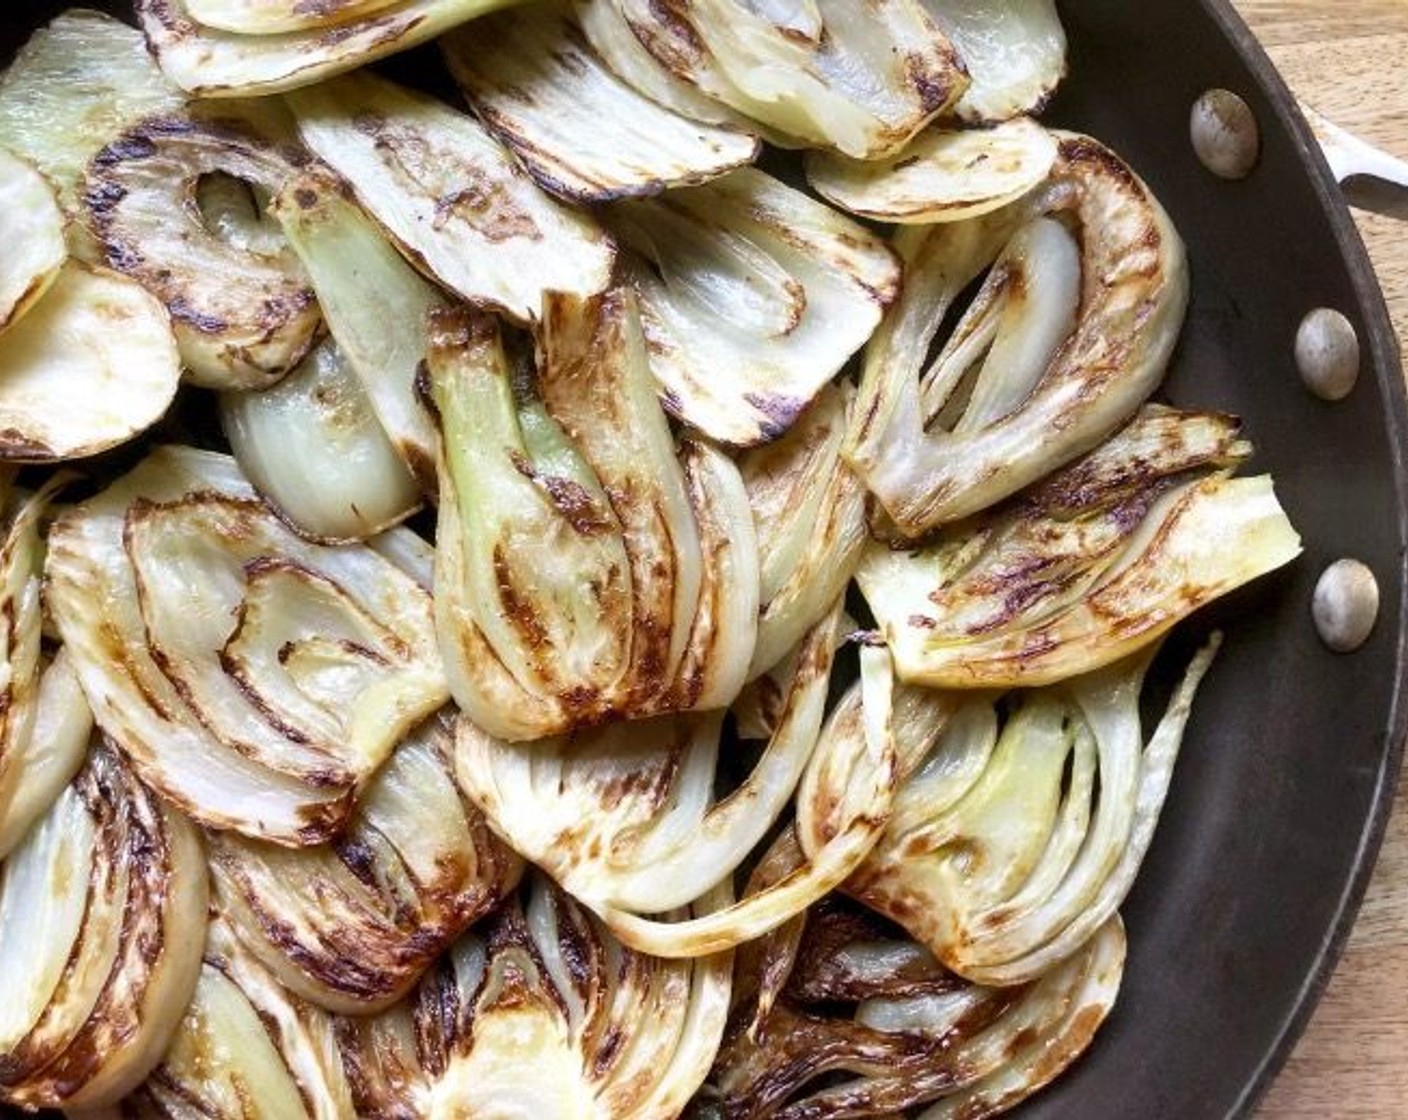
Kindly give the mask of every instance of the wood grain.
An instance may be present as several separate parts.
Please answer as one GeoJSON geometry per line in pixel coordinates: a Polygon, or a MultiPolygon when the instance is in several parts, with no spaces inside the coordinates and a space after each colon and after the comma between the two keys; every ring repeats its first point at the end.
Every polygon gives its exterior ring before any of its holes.
{"type": "MultiPolygon", "coordinates": [[[[1383,851],[1347,950],[1301,1043],[1261,1108],[1259,1120],[1404,1120],[1408,1115],[1408,789],[1402,786],[1383,851]]],[[[1408,0],[1233,0],[1303,102],[1393,154],[1408,160],[1408,0]]],[[[1408,224],[1356,211],[1357,220],[1380,277],[1400,341],[1408,338],[1408,224]]]]}

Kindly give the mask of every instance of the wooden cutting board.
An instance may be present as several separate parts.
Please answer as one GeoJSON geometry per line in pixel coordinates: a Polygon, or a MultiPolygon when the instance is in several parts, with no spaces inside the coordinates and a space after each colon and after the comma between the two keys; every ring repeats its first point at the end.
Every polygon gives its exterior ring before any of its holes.
{"type": "MultiPolygon", "coordinates": [[[[1304,1037],[1262,1107],[1258,1120],[1408,1120],[1408,785],[1403,784],[1379,863],[1345,954],[1304,1037]]],[[[1408,159],[1408,0],[1233,0],[1301,100],[1332,120],[1400,158],[1408,159]]],[[[1382,282],[1400,342],[1408,339],[1408,224],[1356,211],[1355,215],[1382,282]]]]}

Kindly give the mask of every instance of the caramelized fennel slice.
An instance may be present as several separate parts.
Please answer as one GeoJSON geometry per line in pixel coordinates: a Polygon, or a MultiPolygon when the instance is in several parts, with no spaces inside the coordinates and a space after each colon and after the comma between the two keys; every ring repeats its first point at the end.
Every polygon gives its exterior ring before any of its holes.
{"type": "Polygon", "coordinates": [[[181,367],[169,317],[158,300],[133,281],[117,273],[69,260],[37,304],[0,336],[0,460],[45,463],[86,457],[128,441],[162,418],[179,386],[181,367]]]}
{"type": "Polygon", "coordinates": [[[287,96],[305,143],[350,183],[360,203],[392,236],[415,264],[466,300],[498,309],[521,321],[536,319],[546,292],[588,295],[604,290],[610,278],[615,248],[589,215],[568,209],[543,193],[478,122],[421,93],[410,91],[369,73],[358,72],[287,96]]]}
{"type": "Polygon", "coordinates": [[[1055,688],[1023,693],[1009,703],[1010,716],[1000,721],[994,697],[969,699],[955,712],[953,697],[920,689],[904,690],[913,718],[897,732],[909,741],[900,751],[909,771],[885,834],[843,889],[869,907],[899,923],[944,966],[975,983],[1004,987],[1032,983],[1079,952],[1124,902],[1151,841],[1169,786],[1195,693],[1221,641],[1218,634],[1193,658],[1148,743],[1140,726],[1139,699],[1150,656],[1143,655],[1055,688]]]}
{"type": "Polygon", "coordinates": [[[376,11],[364,10],[361,17],[344,22],[264,34],[242,34],[204,25],[195,17],[189,0],[135,0],[136,15],[150,48],[166,77],[180,88],[200,98],[225,98],[272,94],[315,83],[433,39],[450,28],[502,5],[507,0],[397,0],[376,11]]]}
{"type": "MultiPolygon", "coordinates": [[[[1010,206],[968,221],[905,229],[895,244],[906,263],[907,287],[869,344],[846,456],[904,535],[916,537],[987,508],[1094,447],[1128,420],[1160,381],[1182,325],[1189,289],[1184,248],[1166,213],[1132,170],[1111,151],[1088,137],[1058,133],[1059,157],[1046,185],[1010,206]],[[1080,247],[1081,295],[1078,321],[1015,409],[980,425],[947,428],[943,411],[922,386],[929,347],[954,299],[993,261],[1021,227],[1038,218],[1054,218],[1074,230],[1080,247]]],[[[1027,316],[1022,329],[1039,332],[1045,325],[1038,316],[1027,316]]],[[[1021,268],[1020,256],[1007,263],[1021,268]]]]}
{"type": "MultiPolygon", "coordinates": [[[[406,1002],[375,1018],[341,1021],[337,1035],[359,1115],[393,1116],[497,1113],[567,1115],[616,1120],[656,1120],[680,1115],[704,1080],[727,1018],[733,957],[727,952],[680,962],[652,958],[620,944],[600,922],[539,874],[534,874],[522,898],[509,898],[487,922],[460,940],[406,1002]],[[538,1077],[522,1077],[524,1048],[532,1052],[538,1077]]],[[[728,900],[719,890],[695,908],[703,912],[728,900]]]]}
{"type": "MultiPolygon", "coordinates": [[[[803,922],[740,951],[735,1009],[707,1087],[729,1113],[769,1120],[884,1118],[913,1113],[927,1118],[989,1116],[1012,1107],[1065,1071],[1086,1049],[1113,1006],[1122,980],[1126,942],[1120,919],[1109,920],[1080,952],[1022,988],[999,989],[971,984],[945,971],[930,955],[874,915],[832,897],[815,906],[803,922]]],[[[789,864],[782,844],[751,885],[760,888],[789,864]]]]}
{"type": "Polygon", "coordinates": [[[274,199],[271,210],[310,276],[326,323],[338,349],[360,382],[369,405],[395,449],[423,491],[434,494],[438,433],[416,386],[417,375],[427,355],[430,312],[448,305],[446,297],[412,268],[350,196],[350,188],[322,168],[313,168],[292,179],[274,199]]]}
{"type": "Polygon", "coordinates": [[[195,984],[207,902],[204,856],[195,827],[152,795],[108,744],[96,741],[82,770],[6,861],[0,874],[0,1003],[0,1038],[7,1058],[0,1076],[0,1100],[28,1109],[61,1108],[80,1110],[111,1105],[135,1088],[157,1063],[180,1022],[195,984]]]}
{"type": "Polygon", "coordinates": [[[615,75],[585,41],[568,4],[541,0],[491,15],[441,39],[440,46],[451,71],[481,120],[515,154],[542,188],[568,201],[587,204],[658,193],[673,187],[701,183],[754,160],[761,149],[756,136],[687,119],[645,97],[615,75]]]}
{"type": "Polygon", "coordinates": [[[496,325],[458,310],[437,316],[429,362],[431,389],[444,429],[436,568],[438,631],[455,699],[486,733],[512,742],[545,737],[602,722],[731,703],[744,680],[758,622],[756,541],[737,469],[723,454],[688,442],[680,453],[656,400],[633,293],[619,288],[592,298],[553,295],[545,302],[535,383],[512,369],[496,325]]]}
{"type": "Polygon", "coordinates": [[[835,153],[811,152],[806,163],[807,182],[825,199],[854,214],[876,221],[916,224],[957,221],[977,217],[1010,204],[1043,183],[1058,156],[1056,137],[1030,118],[1021,115],[991,129],[952,131],[930,126],[896,153],[882,160],[855,160],[835,153]]]}
{"type": "Polygon", "coordinates": [[[421,506],[421,490],[375,416],[367,393],[340,348],[330,337],[317,345],[292,373],[267,390],[223,393],[219,405],[222,428],[241,467],[260,492],[299,530],[311,537],[327,541],[366,539],[400,522],[421,506]]]}
{"type": "MultiPolygon", "coordinates": [[[[321,319],[315,296],[297,256],[279,238],[273,245],[224,235],[202,212],[198,191],[213,176],[225,176],[274,194],[307,162],[307,154],[296,146],[280,114],[263,105],[221,107],[220,111],[146,118],[96,154],[85,177],[84,200],[87,220],[108,264],[135,279],[159,297],[170,312],[189,378],[196,384],[217,389],[267,388],[295,367],[312,347],[321,319]]],[[[258,223],[257,209],[251,199],[245,225],[258,223]]]]}
{"type": "Polygon", "coordinates": [[[1293,560],[1300,553],[1300,540],[1276,499],[1269,477],[1227,478],[1228,470],[1251,453],[1232,417],[1149,406],[1108,443],[1005,506],[949,529],[922,547],[871,543],[856,575],[905,682],[943,688],[1004,688],[1053,683],[1109,664],[1149,644],[1201,606],[1293,560]]]}
{"type": "Polygon", "coordinates": [[[48,183],[32,165],[0,146],[0,243],[8,247],[0,263],[0,333],[16,322],[40,299],[57,277],[68,255],[64,237],[64,216],[48,183]]]}
{"type": "Polygon", "coordinates": [[[89,261],[100,259],[82,220],[81,179],[93,155],[145,116],[179,113],[186,101],[183,94],[169,84],[147,51],[143,35],[123,22],[97,11],[77,8],[61,13],[31,36],[0,77],[0,144],[35,166],[54,188],[68,222],[66,233],[73,252],[89,261]]]}
{"type": "Polygon", "coordinates": [[[292,533],[260,502],[228,456],[164,446],[92,500],[64,513],[50,532],[46,571],[49,605],[100,726],[112,735],[149,783],[204,824],[296,847],[327,840],[345,824],[354,796],[406,732],[448,699],[434,643],[430,597],[414,579],[364,545],[333,547],[311,544],[292,533]]]}
{"type": "Polygon", "coordinates": [[[573,896],[600,915],[617,937],[637,950],[671,958],[691,957],[733,947],[788,921],[849,876],[881,833],[894,787],[895,763],[888,722],[890,668],[883,650],[870,650],[863,658],[862,680],[822,726],[840,605],[807,636],[794,659],[777,725],[747,779],[724,799],[714,795],[721,723],[717,715],[663,717],[646,723],[619,724],[538,745],[534,753],[493,739],[465,718],[458,727],[457,772],[461,784],[515,849],[550,872],[573,896]],[[727,882],[781,816],[796,790],[797,797],[840,806],[836,829],[797,872],[764,893],[684,921],[659,916],[660,912],[727,882]],[[835,773],[840,755],[853,761],[840,780],[835,773]]]}
{"type": "Polygon", "coordinates": [[[780,437],[866,340],[899,290],[900,272],[885,242],[849,219],[756,169],[744,168],[702,186],[671,191],[661,199],[623,201],[606,210],[605,221],[632,253],[626,273],[639,294],[652,371],[667,410],[713,439],[737,447],[755,446],[780,437]]]}
{"type": "Polygon", "coordinates": [[[451,738],[437,718],[411,734],[372,780],[344,834],[329,845],[295,851],[228,833],[211,836],[211,867],[219,898],[231,928],[288,990],[316,1005],[340,1014],[365,1015],[386,1009],[408,991],[439,954],[516,886],[523,865],[489,830],[478,810],[459,795],[450,767],[451,738]]]}
{"type": "Polygon", "coordinates": [[[892,152],[961,95],[968,82],[956,51],[916,0],[880,0],[861,8],[845,0],[815,0],[808,35],[741,0],[703,0],[689,5],[653,4],[648,0],[617,0],[616,8],[638,40],[662,67],[711,97],[802,146],[831,147],[857,158],[879,158],[892,152]]]}

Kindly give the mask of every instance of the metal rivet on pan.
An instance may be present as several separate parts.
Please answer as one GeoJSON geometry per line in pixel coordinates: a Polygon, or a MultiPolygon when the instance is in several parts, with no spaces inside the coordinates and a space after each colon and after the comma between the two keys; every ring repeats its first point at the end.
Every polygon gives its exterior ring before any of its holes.
{"type": "Polygon", "coordinates": [[[1347,653],[1358,649],[1365,643],[1374,627],[1379,609],[1380,595],[1376,578],[1367,566],[1357,560],[1342,559],[1329,566],[1318,581],[1313,597],[1312,612],[1319,635],[1328,647],[1336,652],[1347,653]]]}
{"type": "Polygon", "coordinates": [[[1192,109],[1190,120],[1190,136],[1197,156],[1208,170],[1224,179],[1243,179],[1250,173],[1257,161],[1260,149],[1259,128],[1255,117],[1247,103],[1239,95],[1224,89],[1211,89],[1198,98],[1192,109]]]}
{"type": "Polygon", "coordinates": [[[1352,391],[1359,376],[1361,357],[1358,337],[1352,323],[1341,313],[1332,309],[1320,308],[1309,313],[1302,322],[1296,336],[1295,353],[1297,367],[1306,386],[1316,396],[1328,401],[1339,401],[1352,391]]]}

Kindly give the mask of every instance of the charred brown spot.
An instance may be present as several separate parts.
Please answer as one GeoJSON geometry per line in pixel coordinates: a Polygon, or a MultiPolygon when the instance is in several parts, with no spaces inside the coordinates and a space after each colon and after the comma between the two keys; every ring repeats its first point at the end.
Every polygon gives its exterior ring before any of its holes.
{"type": "Polygon", "coordinates": [[[56,458],[59,452],[47,444],[37,439],[32,435],[12,426],[0,427],[0,459],[48,460],[56,458]]]}
{"type": "Polygon", "coordinates": [[[1007,1052],[1010,1058],[1015,1059],[1040,1038],[1039,1034],[1033,1027],[1026,1027],[1016,1033],[1010,1040],[1007,1046],[1007,1052]]]}
{"type": "Polygon", "coordinates": [[[1044,1049],[1034,1064],[1027,1078],[1029,1084],[1038,1085],[1046,1083],[1064,1070],[1088,1047],[1106,1016],[1108,1008],[1098,1005],[1091,1005],[1083,1008],[1074,1015],[1060,1036],[1044,1049]]]}
{"type": "Polygon", "coordinates": [[[956,86],[953,70],[944,71],[936,68],[933,60],[921,54],[911,53],[905,56],[904,71],[909,85],[918,93],[921,107],[925,115],[937,112],[947,107],[954,97],[956,86]]]}
{"type": "Polygon", "coordinates": [[[799,398],[754,392],[744,393],[745,400],[759,415],[759,430],[765,440],[777,439],[787,431],[806,408],[808,401],[799,398]]]}
{"type": "MultiPolygon", "coordinates": [[[[104,254],[109,266],[119,271],[130,274],[137,272],[145,265],[146,259],[138,249],[128,243],[114,239],[101,238],[104,254]]],[[[101,229],[101,222],[97,223],[101,229]]]]}
{"type": "Polygon", "coordinates": [[[423,16],[407,18],[402,14],[393,12],[388,15],[352,21],[324,28],[319,31],[316,42],[319,47],[331,47],[355,37],[366,39],[369,52],[381,43],[404,37],[423,21],[423,16]]]}
{"type": "Polygon", "coordinates": [[[335,849],[342,862],[361,883],[374,889],[377,885],[376,858],[375,853],[357,836],[347,836],[335,843],[335,849]]]}
{"type": "Polygon", "coordinates": [[[1069,168],[1078,170],[1084,168],[1098,175],[1110,178],[1123,189],[1133,192],[1141,198],[1145,195],[1143,185],[1128,164],[1099,142],[1084,136],[1067,136],[1060,141],[1059,154],[1061,162],[1069,168]]]}
{"type": "Polygon", "coordinates": [[[603,1076],[613,1063],[620,1052],[626,1038],[625,1034],[618,1025],[612,1024],[602,1041],[592,1063],[593,1072],[599,1077],[603,1076]]]}
{"type": "Polygon", "coordinates": [[[540,649],[549,644],[548,635],[532,604],[523,600],[518,591],[511,560],[506,554],[501,544],[495,544],[492,561],[501,604],[507,617],[527,645],[533,649],[540,649]]]}
{"type": "Polygon", "coordinates": [[[84,202],[91,218],[101,229],[104,225],[106,220],[121,201],[126,198],[128,192],[122,185],[106,180],[98,180],[88,183],[84,193],[84,202]]]}
{"type": "Polygon", "coordinates": [[[580,994],[586,995],[603,981],[603,965],[594,952],[593,942],[574,920],[572,911],[564,907],[564,912],[560,913],[557,929],[559,951],[572,982],[580,994]]]}
{"type": "Polygon", "coordinates": [[[319,17],[334,15],[338,14],[352,6],[351,0],[295,0],[292,10],[296,15],[319,17]]]}
{"type": "Polygon", "coordinates": [[[92,160],[94,167],[106,169],[125,162],[150,158],[158,152],[157,146],[150,136],[140,132],[126,134],[104,147],[92,160]]]}
{"type": "Polygon", "coordinates": [[[683,405],[677,393],[672,388],[666,387],[660,391],[660,402],[665,411],[678,419],[683,416],[683,405]]]}
{"type": "Polygon", "coordinates": [[[597,500],[581,484],[569,479],[540,474],[522,452],[511,450],[508,455],[514,467],[521,475],[534,483],[548,498],[557,513],[582,537],[595,537],[610,532],[616,527],[614,521],[597,500]]]}
{"type": "MultiPolygon", "coordinates": [[[[498,330],[494,318],[463,305],[451,305],[432,309],[428,318],[431,351],[464,352],[498,340],[498,330]]],[[[428,365],[423,361],[417,365],[416,388],[428,393],[428,387],[432,379],[428,365]],[[426,387],[422,390],[422,369],[426,387]]]]}
{"type": "Polygon", "coordinates": [[[540,240],[543,236],[532,217],[525,211],[513,204],[504,186],[487,176],[473,178],[461,188],[436,198],[433,228],[440,229],[453,218],[462,220],[487,240],[495,243],[519,238],[540,240]]]}
{"type": "Polygon", "coordinates": [[[686,77],[699,60],[706,56],[707,49],[689,19],[688,12],[688,0],[648,0],[651,20],[638,23],[630,20],[631,30],[658,62],[680,77],[686,77]]]}
{"type": "Polygon", "coordinates": [[[203,333],[218,334],[227,331],[230,325],[227,320],[193,306],[184,296],[177,296],[167,301],[167,308],[174,319],[203,333]]]}
{"type": "Polygon", "coordinates": [[[417,187],[418,192],[435,200],[432,219],[433,228],[440,229],[453,220],[462,221],[484,239],[495,243],[517,238],[542,240],[543,234],[530,214],[518,204],[506,183],[477,164],[432,145],[420,131],[369,113],[358,113],[353,119],[354,128],[370,137],[384,161],[417,187]],[[449,191],[441,188],[448,180],[455,185],[449,191]]]}
{"type": "Polygon", "coordinates": [[[355,130],[369,137],[376,138],[387,125],[386,118],[376,113],[363,110],[354,114],[351,120],[351,124],[355,130]]]}

